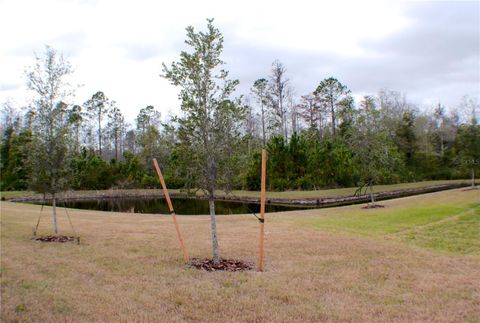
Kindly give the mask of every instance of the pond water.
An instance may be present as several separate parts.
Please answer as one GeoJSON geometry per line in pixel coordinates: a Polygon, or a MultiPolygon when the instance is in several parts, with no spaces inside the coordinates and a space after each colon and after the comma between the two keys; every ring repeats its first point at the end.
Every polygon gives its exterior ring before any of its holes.
{"type": "MultiPolygon", "coordinates": [[[[167,204],[165,199],[153,198],[123,198],[119,199],[115,198],[107,198],[109,199],[77,200],[65,201],[65,206],[70,208],[107,211],[139,213],[162,214],[170,214],[167,204]]],[[[176,214],[181,215],[200,215],[209,214],[209,205],[207,200],[174,198],[172,202],[176,214]]],[[[224,201],[215,201],[216,214],[244,214],[253,212],[260,213],[260,205],[258,204],[224,201]]],[[[266,204],[265,209],[266,212],[276,212],[307,209],[302,207],[266,204]]],[[[64,201],[59,201],[57,205],[63,207],[64,201]]]]}

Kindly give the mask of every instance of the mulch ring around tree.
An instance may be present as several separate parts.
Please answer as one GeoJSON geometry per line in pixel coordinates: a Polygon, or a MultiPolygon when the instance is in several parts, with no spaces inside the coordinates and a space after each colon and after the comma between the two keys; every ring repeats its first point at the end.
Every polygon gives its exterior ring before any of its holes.
{"type": "Polygon", "coordinates": [[[385,206],[384,205],[376,204],[369,204],[367,205],[362,207],[362,209],[370,209],[381,208],[385,208],[385,206]]]}
{"type": "Polygon", "coordinates": [[[220,262],[217,264],[214,263],[212,259],[204,259],[192,258],[187,264],[187,266],[208,271],[227,271],[231,272],[244,271],[249,271],[255,269],[255,265],[252,263],[239,260],[229,259],[220,259],[220,262]]]}
{"type": "Polygon", "coordinates": [[[32,239],[33,241],[48,242],[56,242],[60,243],[71,242],[75,242],[78,244],[80,243],[80,239],[81,238],[72,236],[54,235],[46,235],[48,236],[43,236],[33,237],[32,239]]]}

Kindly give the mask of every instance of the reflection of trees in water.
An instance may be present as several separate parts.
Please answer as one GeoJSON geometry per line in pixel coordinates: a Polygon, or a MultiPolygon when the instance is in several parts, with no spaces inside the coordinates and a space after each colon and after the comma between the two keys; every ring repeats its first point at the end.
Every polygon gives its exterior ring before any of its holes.
{"type": "MultiPolygon", "coordinates": [[[[86,200],[70,201],[66,202],[66,206],[70,208],[86,209],[106,211],[137,213],[162,214],[168,215],[169,213],[165,199],[115,199],[110,199],[86,200]]],[[[177,214],[182,215],[208,215],[209,209],[208,200],[180,199],[172,199],[173,206],[177,214]]],[[[216,210],[218,214],[228,215],[231,214],[248,214],[253,212],[258,213],[260,209],[260,205],[254,204],[241,203],[226,201],[216,201],[216,210]]],[[[277,212],[291,210],[298,210],[303,208],[274,205],[266,205],[266,212],[277,212]]]]}

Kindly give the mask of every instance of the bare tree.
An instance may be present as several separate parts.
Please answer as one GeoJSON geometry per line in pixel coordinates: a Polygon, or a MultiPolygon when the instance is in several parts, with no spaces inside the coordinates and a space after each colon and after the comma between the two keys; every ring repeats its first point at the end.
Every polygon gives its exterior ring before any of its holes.
{"type": "Polygon", "coordinates": [[[271,95],[272,106],[274,111],[277,118],[277,123],[285,143],[288,141],[287,107],[286,102],[287,97],[288,93],[289,81],[286,77],[286,68],[279,60],[275,60],[272,64],[272,66],[269,87],[269,91],[271,95]]]}
{"type": "MultiPolygon", "coordinates": [[[[298,106],[295,101],[295,94],[293,88],[289,86],[287,89],[286,102],[287,108],[286,110],[288,115],[286,116],[290,118],[291,129],[291,133],[298,133],[300,128],[299,121],[299,115],[298,106]]],[[[288,127],[288,121],[287,123],[287,129],[288,127]]]]}
{"type": "Polygon", "coordinates": [[[321,116],[319,110],[320,107],[314,95],[312,94],[309,94],[301,96],[301,100],[299,104],[298,103],[299,112],[301,116],[305,121],[309,128],[314,129],[319,128],[319,121],[321,116]]]}
{"type": "Polygon", "coordinates": [[[257,126],[257,122],[255,114],[253,109],[251,105],[250,106],[250,101],[247,96],[244,102],[245,110],[246,113],[245,118],[245,127],[244,125],[247,142],[248,156],[251,156],[253,148],[254,143],[257,136],[256,130],[257,126]]]}
{"type": "Polygon", "coordinates": [[[9,128],[13,128],[17,131],[20,127],[22,119],[19,109],[16,108],[14,102],[8,98],[7,100],[3,102],[2,107],[0,111],[1,118],[0,127],[0,133],[3,133],[5,129],[9,128]]]}
{"type": "Polygon", "coordinates": [[[251,91],[254,95],[257,101],[260,105],[261,120],[262,128],[262,142],[264,148],[266,144],[266,123],[267,113],[266,109],[269,101],[269,94],[267,90],[268,88],[268,80],[262,78],[255,81],[251,91]]]}

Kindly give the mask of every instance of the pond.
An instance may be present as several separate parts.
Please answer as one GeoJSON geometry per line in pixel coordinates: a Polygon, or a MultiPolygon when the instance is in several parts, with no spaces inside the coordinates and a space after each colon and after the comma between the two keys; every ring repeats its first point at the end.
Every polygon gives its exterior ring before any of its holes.
{"type": "MultiPolygon", "coordinates": [[[[138,213],[161,214],[170,214],[167,204],[165,199],[157,198],[110,198],[106,199],[82,200],[73,200],[65,201],[65,206],[70,208],[96,210],[105,211],[138,213]]],[[[202,215],[209,214],[209,205],[207,200],[174,198],[172,202],[176,214],[181,215],[202,215]]],[[[260,204],[225,201],[215,201],[216,214],[244,214],[253,212],[260,213],[260,204]]],[[[266,204],[265,209],[266,212],[276,212],[298,210],[307,209],[303,207],[266,204]]],[[[59,201],[57,205],[63,207],[64,201],[59,201]]]]}

